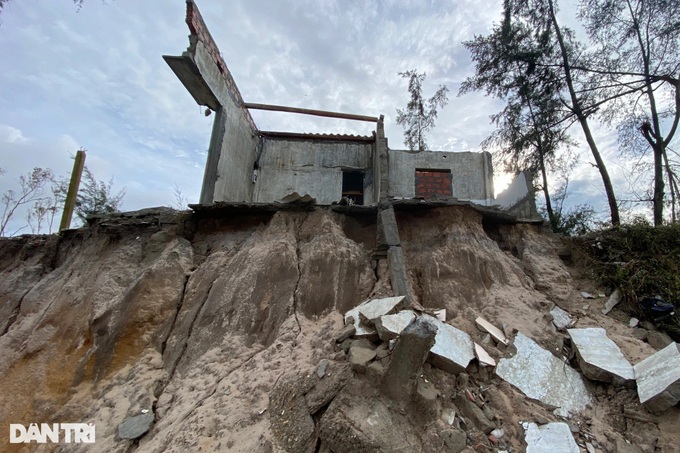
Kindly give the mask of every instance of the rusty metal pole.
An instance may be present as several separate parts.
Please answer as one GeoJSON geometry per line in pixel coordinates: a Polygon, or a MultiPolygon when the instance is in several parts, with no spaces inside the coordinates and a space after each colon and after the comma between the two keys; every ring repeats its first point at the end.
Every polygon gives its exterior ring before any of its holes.
{"type": "Polygon", "coordinates": [[[68,190],[64,206],[63,213],[59,229],[61,231],[70,228],[73,213],[75,206],[78,191],[84,166],[86,154],[84,150],[78,150],[75,158],[74,165],[68,190]]]}

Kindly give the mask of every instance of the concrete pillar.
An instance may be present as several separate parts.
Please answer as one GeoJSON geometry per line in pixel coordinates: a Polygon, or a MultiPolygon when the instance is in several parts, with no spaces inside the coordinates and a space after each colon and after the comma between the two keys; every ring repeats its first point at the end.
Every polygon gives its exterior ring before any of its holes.
{"type": "Polygon", "coordinates": [[[204,175],[202,188],[200,198],[200,204],[205,205],[212,204],[214,200],[215,185],[218,177],[218,166],[226,129],[226,115],[222,106],[219,106],[216,113],[213,126],[204,175]]]}
{"type": "Polygon", "coordinates": [[[392,353],[392,357],[387,370],[383,379],[383,384],[381,388],[384,394],[398,401],[406,401],[410,400],[416,388],[417,379],[428,356],[430,350],[434,344],[437,331],[437,327],[422,317],[416,317],[401,333],[398,341],[392,353]]]}

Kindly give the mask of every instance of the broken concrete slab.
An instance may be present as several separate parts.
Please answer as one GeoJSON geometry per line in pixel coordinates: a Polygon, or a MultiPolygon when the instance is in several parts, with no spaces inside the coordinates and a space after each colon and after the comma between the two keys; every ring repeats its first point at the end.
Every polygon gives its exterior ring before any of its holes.
{"type": "Polygon", "coordinates": [[[676,405],[680,400],[680,345],[674,342],[658,352],[636,364],[634,368],[640,402],[651,412],[660,413],[676,405]]]}
{"type": "Polygon", "coordinates": [[[607,337],[605,329],[601,328],[579,328],[567,330],[574,346],[581,371],[587,378],[604,382],[612,382],[616,384],[623,384],[632,382],[635,378],[633,367],[623,355],[620,349],[611,339],[607,337]]]}
{"type": "Polygon", "coordinates": [[[559,422],[555,422],[539,426],[534,423],[524,423],[525,433],[525,439],[527,446],[526,453],[543,453],[547,452],[556,453],[580,453],[579,447],[574,439],[568,424],[559,422]]]}
{"type": "Polygon", "coordinates": [[[155,414],[152,411],[135,416],[126,418],[118,427],[118,436],[122,439],[136,439],[148,432],[155,418],[155,414]]]}
{"type": "Polygon", "coordinates": [[[590,393],[587,388],[582,376],[569,366],[520,332],[516,336],[513,343],[517,351],[514,357],[499,360],[495,373],[504,380],[518,388],[527,396],[557,408],[553,413],[566,417],[571,413],[581,412],[591,401],[590,393]]]}
{"type": "Polygon", "coordinates": [[[485,319],[481,317],[477,317],[475,320],[476,324],[483,330],[490,334],[497,342],[505,345],[509,345],[509,341],[503,332],[485,319]]]}
{"type": "Polygon", "coordinates": [[[381,340],[384,341],[388,341],[393,338],[396,338],[410,323],[416,316],[415,312],[411,310],[404,310],[395,314],[382,316],[375,321],[375,327],[381,340]]]}
{"type": "Polygon", "coordinates": [[[442,322],[431,316],[427,315],[422,315],[437,327],[437,332],[434,346],[431,348],[428,360],[435,366],[454,375],[464,371],[470,362],[474,357],[474,346],[470,335],[454,327],[447,323],[442,322]]]}
{"type": "Polygon", "coordinates": [[[435,342],[435,337],[437,333],[437,327],[423,317],[417,317],[402,331],[393,352],[392,357],[384,377],[382,389],[383,393],[396,400],[409,400],[413,393],[424,362],[427,358],[430,350],[435,342]]]}
{"type": "Polygon", "coordinates": [[[346,312],[344,319],[345,324],[354,324],[356,331],[354,336],[361,337],[367,337],[376,334],[376,329],[369,323],[382,316],[395,312],[404,300],[404,296],[393,297],[369,300],[346,312]]]}
{"type": "Polygon", "coordinates": [[[474,343],[475,351],[475,355],[480,365],[485,366],[496,366],[496,362],[480,344],[474,343]]]}
{"type": "Polygon", "coordinates": [[[622,293],[618,287],[610,296],[605,305],[602,313],[606,315],[622,300],[622,293]]]}
{"type": "Polygon", "coordinates": [[[557,306],[555,306],[550,310],[550,314],[553,319],[553,323],[557,329],[563,329],[569,327],[573,321],[569,313],[557,306]]]}

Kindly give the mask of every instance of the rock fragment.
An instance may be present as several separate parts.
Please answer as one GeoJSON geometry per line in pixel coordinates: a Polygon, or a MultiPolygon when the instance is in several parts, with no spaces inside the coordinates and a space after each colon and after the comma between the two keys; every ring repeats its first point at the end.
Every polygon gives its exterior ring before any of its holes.
{"type": "Polygon", "coordinates": [[[575,349],[580,368],[584,375],[590,379],[605,382],[612,382],[616,384],[623,384],[634,381],[635,377],[632,365],[626,359],[617,345],[607,337],[605,329],[601,328],[580,328],[567,330],[575,349]]]}
{"type": "Polygon", "coordinates": [[[374,359],[376,355],[376,351],[359,345],[355,342],[350,346],[349,353],[349,361],[351,366],[353,370],[359,373],[365,373],[367,367],[370,361],[374,359]]]}
{"type": "Polygon", "coordinates": [[[118,436],[122,439],[136,439],[142,436],[149,431],[150,427],[154,420],[155,416],[153,412],[148,412],[135,416],[126,418],[118,427],[118,436]]]}
{"type": "Polygon", "coordinates": [[[505,345],[509,345],[509,341],[506,336],[502,331],[486,320],[480,316],[475,319],[476,324],[482,329],[490,334],[497,342],[505,345]]]}
{"type": "Polygon", "coordinates": [[[534,423],[525,423],[525,440],[527,444],[526,453],[544,453],[549,452],[558,453],[579,453],[580,451],[578,446],[574,439],[569,427],[566,423],[557,422],[539,426],[534,423]]]}
{"type": "Polygon", "coordinates": [[[475,403],[471,401],[464,395],[458,395],[454,401],[454,403],[464,416],[471,421],[474,426],[485,434],[488,435],[497,427],[487,418],[482,409],[478,407],[475,403]]]}
{"type": "Polygon", "coordinates": [[[610,296],[605,305],[602,313],[606,315],[622,300],[622,293],[618,287],[610,296]]]}
{"type": "Polygon", "coordinates": [[[660,413],[676,405],[680,400],[680,348],[678,343],[672,343],[660,351],[636,364],[634,368],[640,402],[651,412],[660,413]]]}
{"type": "Polygon", "coordinates": [[[567,417],[571,413],[577,413],[585,409],[586,405],[591,402],[590,394],[581,375],[559,359],[541,347],[532,340],[521,333],[517,333],[513,343],[518,353],[513,357],[499,360],[495,373],[504,380],[518,388],[530,398],[536,399],[546,404],[556,407],[555,414],[567,417]]]}
{"type": "Polygon", "coordinates": [[[550,310],[550,314],[553,319],[553,323],[557,329],[563,329],[571,325],[573,320],[568,312],[564,310],[557,306],[550,310]]]}

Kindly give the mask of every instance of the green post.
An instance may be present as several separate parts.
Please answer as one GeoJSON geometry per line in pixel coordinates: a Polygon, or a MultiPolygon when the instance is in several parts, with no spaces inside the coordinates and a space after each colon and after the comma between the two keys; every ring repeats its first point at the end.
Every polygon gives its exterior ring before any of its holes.
{"type": "Polygon", "coordinates": [[[64,206],[63,213],[59,229],[61,231],[70,228],[73,213],[83,170],[86,155],[84,150],[78,150],[75,158],[74,165],[68,190],[64,206]]]}

